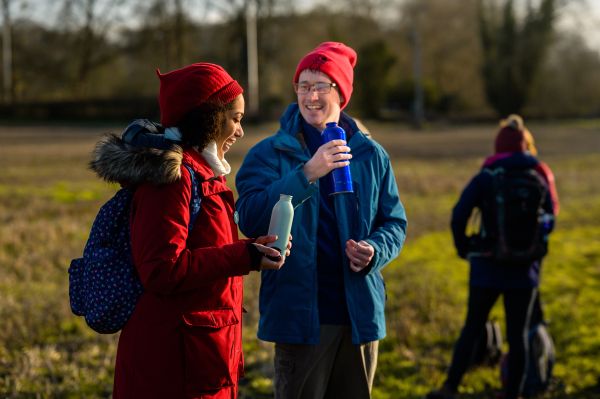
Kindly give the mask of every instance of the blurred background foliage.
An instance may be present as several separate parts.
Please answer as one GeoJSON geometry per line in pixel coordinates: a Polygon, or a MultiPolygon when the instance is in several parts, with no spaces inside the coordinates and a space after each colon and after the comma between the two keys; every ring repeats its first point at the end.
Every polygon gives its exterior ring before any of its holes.
{"type": "MultiPolygon", "coordinates": [[[[461,190],[491,149],[498,116],[517,111],[525,115],[543,159],[554,169],[561,198],[561,213],[544,268],[542,286],[550,328],[557,347],[555,378],[544,399],[600,398],[600,312],[600,157],[600,7],[597,0],[123,0],[0,0],[2,47],[0,67],[0,398],[110,398],[117,336],[95,334],[69,310],[67,271],[69,260],[80,255],[97,209],[116,189],[99,181],[86,167],[94,143],[108,130],[118,132],[131,117],[158,118],[156,67],[164,72],[196,61],[219,62],[246,88],[248,109],[260,123],[246,125],[244,142],[230,151],[232,170],[236,170],[249,146],[276,129],[276,120],[294,96],[290,81],[301,56],[324,40],[341,40],[357,50],[359,57],[350,114],[364,118],[375,139],[384,145],[390,155],[409,221],[408,241],[400,257],[386,267],[388,336],[382,340],[374,399],[420,398],[442,380],[464,318],[468,267],[454,253],[448,224],[450,212],[461,190]],[[258,79],[247,72],[253,25],[256,29],[258,79]],[[257,85],[256,97],[249,95],[252,84],[257,85]],[[86,123],[64,124],[78,118],[86,123]],[[424,128],[417,132],[408,122],[424,128]]],[[[241,398],[272,398],[272,345],[256,339],[259,276],[246,278],[245,352],[247,377],[242,383],[241,398]]],[[[497,368],[481,368],[465,376],[460,398],[493,398],[500,385],[497,368]]],[[[492,316],[502,320],[501,306],[495,306],[492,316]]]]}
{"type": "Polygon", "coordinates": [[[276,118],[293,96],[290,80],[300,57],[323,40],[343,41],[359,52],[354,99],[348,109],[358,116],[383,119],[478,119],[520,112],[532,117],[587,117],[600,115],[600,35],[592,11],[599,7],[591,0],[317,0],[301,2],[290,0],[25,0],[2,0],[3,51],[2,62],[3,100],[0,107],[0,118],[129,118],[135,116],[159,117],[155,96],[159,85],[153,70],[168,71],[196,61],[211,61],[222,65],[246,87],[257,86],[248,103],[255,118],[276,118]],[[248,74],[248,50],[257,49],[257,75],[248,74]],[[256,41],[248,40],[248,32],[256,28],[256,41]]]}

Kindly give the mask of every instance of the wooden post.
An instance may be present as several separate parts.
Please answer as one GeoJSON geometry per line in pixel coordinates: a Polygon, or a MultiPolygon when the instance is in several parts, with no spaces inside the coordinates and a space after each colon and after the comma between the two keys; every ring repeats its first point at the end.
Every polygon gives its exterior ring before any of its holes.
{"type": "Polygon", "coordinates": [[[259,85],[257,35],[257,9],[256,0],[248,0],[246,8],[246,26],[247,48],[248,91],[247,98],[247,113],[252,116],[257,116],[259,111],[259,85]]]}
{"type": "Polygon", "coordinates": [[[9,0],[2,0],[3,28],[3,96],[6,103],[12,103],[13,99],[12,74],[12,42],[11,33],[12,33],[9,7],[10,3],[9,0]]]}

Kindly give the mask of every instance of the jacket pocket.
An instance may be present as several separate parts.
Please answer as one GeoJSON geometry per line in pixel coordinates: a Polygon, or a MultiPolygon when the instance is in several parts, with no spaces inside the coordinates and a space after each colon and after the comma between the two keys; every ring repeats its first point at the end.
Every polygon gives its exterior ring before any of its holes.
{"type": "Polygon", "coordinates": [[[182,314],[183,328],[183,342],[186,395],[196,395],[204,392],[211,391],[234,385],[234,379],[237,379],[240,349],[236,350],[236,346],[240,346],[238,328],[239,321],[232,308],[215,309],[189,312],[182,314]]]}

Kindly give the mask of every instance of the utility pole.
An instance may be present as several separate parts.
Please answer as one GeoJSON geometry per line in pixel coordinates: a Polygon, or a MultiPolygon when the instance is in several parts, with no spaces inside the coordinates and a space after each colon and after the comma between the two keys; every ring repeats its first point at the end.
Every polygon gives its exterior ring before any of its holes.
{"type": "Polygon", "coordinates": [[[184,64],[184,51],[185,33],[182,1],[180,0],[174,0],[175,17],[174,18],[175,44],[175,60],[177,65],[179,66],[184,64]]]}
{"type": "Polygon", "coordinates": [[[11,32],[12,34],[9,6],[9,0],[2,0],[3,28],[3,91],[5,103],[11,104],[13,100],[12,73],[12,47],[11,32]]]}
{"type": "Polygon", "coordinates": [[[246,4],[246,27],[247,49],[248,96],[248,114],[252,116],[257,116],[259,111],[259,83],[257,39],[257,7],[256,0],[248,0],[246,4]]]}
{"type": "Polygon", "coordinates": [[[422,50],[420,26],[420,22],[422,11],[422,5],[416,3],[412,8],[412,20],[410,36],[410,40],[412,49],[413,65],[414,92],[413,111],[413,120],[416,128],[421,129],[424,122],[424,97],[422,77],[422,50]]]}

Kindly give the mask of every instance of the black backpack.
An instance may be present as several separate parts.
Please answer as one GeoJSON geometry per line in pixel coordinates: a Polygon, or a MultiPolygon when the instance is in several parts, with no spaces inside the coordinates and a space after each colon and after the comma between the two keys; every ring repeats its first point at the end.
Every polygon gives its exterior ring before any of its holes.
{"type": "Polygon", "coordinates": [[[484,172],[491,174],[493,179],[493,188],[488,207],[492,212],[495,223],[493,231],[487,231],[483,229],[481,238],[491,243],[491,255],[496,261],[515,264],[527,264],[546,255],[548,249],[547,244],[547,237],[552,219],[552,215],[547,214],[545,209],[548,198],[548,187],[543,177],[532,168],[522,169],[512,169],[497,168],[493,169],[484,169],[484,172]]]}
{"type": "MultiPolygon", "coordinates": [[[[548,390],[551,382],[553,369],[555,362],[555,347],[547,326],[543,321],[535,324],[530,328],[528,335],[529,347],[529,354],[525,379],[522,390],[523,395],[527,397],[535,396],[548,390]]],[[[508,360],[510,352],[502,359],[500,370],[502,384],[506,387],[508,375],[508,360]]]]}

